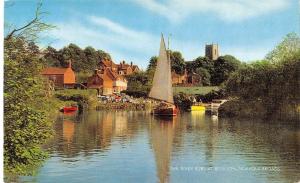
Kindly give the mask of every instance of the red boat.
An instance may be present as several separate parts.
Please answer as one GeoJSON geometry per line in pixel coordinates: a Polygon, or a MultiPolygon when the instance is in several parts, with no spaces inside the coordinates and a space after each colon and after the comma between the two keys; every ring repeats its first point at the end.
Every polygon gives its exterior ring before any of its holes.
{"type": "Polygon", "coordinates": [[[66,107],[63,107],[63,111],[64,113],[73,112],[78,110],[78,107],[76,106],[70,106],[66,107]]]}
{"type": "Polygon", "coordinates": [[[176,106],[169,106],[171,107],[166,107],[164,108],[158,107],[153,110],[153,114],[155,115],[164,116],[175,116],[177,115],[178,109],[177,110],[176,106]]]}

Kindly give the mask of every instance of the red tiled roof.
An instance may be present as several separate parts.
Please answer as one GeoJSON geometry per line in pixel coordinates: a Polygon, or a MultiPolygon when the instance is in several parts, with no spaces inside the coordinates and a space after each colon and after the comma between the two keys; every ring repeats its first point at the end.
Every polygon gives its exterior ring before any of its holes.
{"type": "Polygon", "coordinates": [[[117,78],[117,74],[113,72],[112,71],[110,68],[106,68],[106,72],[109,73],[110,73],[111,79],[114,80],[117,78]]]}
{"type": "Polygon", "coordinates": [[[51,67],[47,67],[49,68],[45,68],[42,72],[43,75],[60,74],[64,74],[68,68],[63,68],[51,67]]]}
{"type": "Polygon", "coordinates": [[[120,69],[126,69],[131,65],[127,64],[120,64],[118,65],[120,69]]]}
{"type": "Polygon", "coordinates": [[[117,66],[113,61],[109,60],[102,60],[101,62],[107,67],[116,67],[117,66]]]}
{"type": "Polygon", "coordinates": [[[137,65],[133,65],[132,68],[133,66],[133,70],[138,69],[139,69],[137,65]]]}

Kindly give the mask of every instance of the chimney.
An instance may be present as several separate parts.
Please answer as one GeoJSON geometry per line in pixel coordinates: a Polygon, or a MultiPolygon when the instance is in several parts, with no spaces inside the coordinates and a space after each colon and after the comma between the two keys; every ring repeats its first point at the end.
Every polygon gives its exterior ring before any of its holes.
{"type": "Polygon", "coordinates": [[[133,62],[132,61],[130,65],[133,66],[133,62]]]}
{"type": "Polygon", "coordinates": [[[123,59],[123,64],[125,64],[125,61],[123,59]]]}

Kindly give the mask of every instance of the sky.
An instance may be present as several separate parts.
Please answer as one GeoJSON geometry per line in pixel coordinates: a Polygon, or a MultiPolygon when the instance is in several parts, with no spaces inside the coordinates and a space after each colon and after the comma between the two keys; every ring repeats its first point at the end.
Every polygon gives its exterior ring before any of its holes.
{"type": "MultiPolygon", "coordinates": [[[[116,64],[123,60],[137,64],[142,68],[146,68],[151,56],[158,55],[161,33],[164,34],[165,39],[170,38],[170,49],[181,52],[185,60],[189,61],[205,54],[205,44],[215,43],[219,45],[221,55],[230,54],[242,61],[248,62],[261,59],[281,41],[285,35],[291,32],[300,33],[299,0],[293,0],[43,0],[42,11],[47,12],[42,20],[57,27],[44,33],[38,44],[43,48],[50,46],[59,49],[73,42],[81,47],[92,46],[96,49],[100,49],[109,52],[116,64]]],[[[5,33],[12,27],[20,27],[33,18],[37,3],[35,0],[5,0],[4,16],[5,22],[5,33]]]]}

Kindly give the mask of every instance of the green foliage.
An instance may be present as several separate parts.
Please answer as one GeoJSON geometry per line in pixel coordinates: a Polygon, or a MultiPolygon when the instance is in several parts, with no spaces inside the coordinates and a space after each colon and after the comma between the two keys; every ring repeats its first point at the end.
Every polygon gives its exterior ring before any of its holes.
{"type": "Polygon", "coordinates": [[[81,90],[73,89],[69,89],[67,90],[61,90],[55,91],[55,97],[62,101],[73,101],[78,103],[80,109],[89,108],[95,108],[97,104],[97,90],[93,89],[81,90]]]}
{"type": "Polygon", "coordinates": [[[28,167],[33,167],[39,165],[40,161],[46,157],[46,154],[41,150],[40,145],[51,135],[52,129],[52,124],[48,117],[46,102],[47,102],[45,85],[40,75],[40,71],[42,67],[38,55],[26,41],[22,39],[12,37],[11,39],[5,41],[4,48],[4,114],[4,166],[6,172],[27,173],[28,167]]]}
{"type": "Polygon", "coordinates": [[[208,70],[204,68],[200,67],[201,68],[197,68],[195,71],[196,74],[200,75],[201,79],[202,79],[201,82],[203,86],[209,86],[210,84],[211,75],[210,74],[208,70]]]}
{"type": "Polygon", "coordinates": [[[192,101],[190,100],[190,96],[184,93],[180,93],[174,96],[174,104],[180,108],[182,110],[189,110],[192,104],[192,101]]]}
{"type": "Polygon", "coordinates": [[[180,74],[184,74],[185,70],[185,62],[183,58],[181,53],[177,51],[173,51],[175,52],[171,52],[170,57],[171,63],[171,67],[172,71],[175,71],[175,73],[180,74]]]}
{"type": "Polygon", "coordinates": [[[215,62],[214,60],[214,65],[213,70],[211,76],[211,84],[214,85],[219,85],[221,84],[229,78],[230,74],[237,70],[240,67],[241,63],[241,62],[234,57],[230,55],[226,55],[224,56],[220,56],[215,62]]]}
{"type": "Polygon", "coordinates": [[[97,68],[99,61],[103,59],[104,58],[110,58],[109,54],[101,50],[95,50],[93,47],[89,46],[84,49],[82,49],[78,46],[72,43],[67,46],[59,50],[57,50],[54,48],[49,46],[45,51],[44,59],[46,63],[46,65],[50,66],[61,67],[67,67],[70,60],[72,61],[72,69],[77,72],[89,73],[93,72],[94,69],[97,68]]]}
{"type": "Polygon", "coordinates": [[[92,73],[94,72],[88,71],[82,71],[77,73],[76,74],[76,82],[78,83],[82,83],[87,82],[87,79],[94,74],[92,73]]]}
{"type": "Polygon", "coordinates": [[[280,64],[287,61],[292,60],[295,55],[299,54],[300,46],[300,40],[299,36],[295,33],[290,33],[286,35],[281,43],[276,46],[274,50],[267,54],[266,59],[267,60],[274,64],[280,64]]]}
{"type": "MultiPolygon", "coordinates": [[[[171,70],[176,72],[178,74],[183,74],[185,70],[185,63],[184,59],[179,51],[171,51],[170,54],[171,66],[171,70]]],[[[154,71],[156,67],[157,61],[158,58],[156,56],[152,56],[150,60],[147,68],[147,72],[150,73],[154,74],[154,71]]]]}
{"type": "Polygon", "coordinates": [[[149,64],[147,68],[147,72],[149,72],[153,70],[155,70],[157,63],[157,61],[158,57],[154,56],[150,58],[149,64]]]}
{"type": "Polygon", "coordinates": [[[28,174],[34,172],[33,168],[40,165],[41,161],[48,156],[40,147],[52,134],[52,124],[49,113],[52,111],[48,104],[49,98],[49,92],[47,86],[40,74],[43,62],[41,62],[39,49],[35,42],[39,38],[39,34],[43,31],[55,27],[46,23],[42,22],[42,14],[41,9],[42,3],[39,2],[36,9],[34,18],[26,24],[18,28],[16,27],[5,35],[4,42],[4,147],[4,170],[5,174],[28,174]]]}
{"type": "Polygon", "coordinates": [[[59,52],[54,48],[50,46],[48,46],[44,53],[44,57],[42,57],[46,60],[44,61],[47,66],[50,66],[57,67],[61,66],[61,56],[59,52]]]}
{"type": "Polygon", "coordinates": [[[149,92],[151,87],[152,79],[148,72],[139,72],[138,73],[134,73],[130,75],[127,76],[127,80],[128,82],[127,86],[127,90],[125,93],[129,94],[127,95],[138,96],[147,96],[149,92]]]}
{"type": "Polygon", "coordinates": [[[214,90],[217,91],[219,90],[219,87],[215,86],[204,86],[199,87],[173,87],[173,90],[174,94],[185,93],[183,94],[195,95],[197,94],[204,95],[214,90]]]}
{"type": "Polygon", "coordinates": [[[299,91],[300,87],[300,47],[296,48],[299,50],[294,50],[295,48],[286,49],[289,42],[293,45],[300,45],[300,39],[297,37],[293,37],[287,36],[271,53],[267,56],[268,60],[258,61],[242,67],[229,78],[226,85],[226,90],[231,96],[235,96],[245,101],[259,101],[263,105],[266,110],[266,115],[269,116],[275,113],[286,103],[293,106],[294,106],[295,111],[300,102],[300,95],[299,91]]]}
{"type": "Polygon", "coordinates": [[[195,71],[195,69],[200,68],[206,69],[210,74],[213,70],[214,64],[214,62],[207,57],[198,57],[198,59],[197,57],[193,63],[192,61],[192,69],[193,67],[192,71],[195,71]]]}
{"type": "Polygon", "coordinates": [[[196,97],[197,101],[201,101],[200,100],[205,103],[209,103],[214,99],[223,99],[227,97],[228,96],[225,90],[226,89],[221,89],[219,90],[212,90],[212,91],[208,93],[203,95],[202,93],[202,95],[200,94],[196,95],[196,97]]]}

